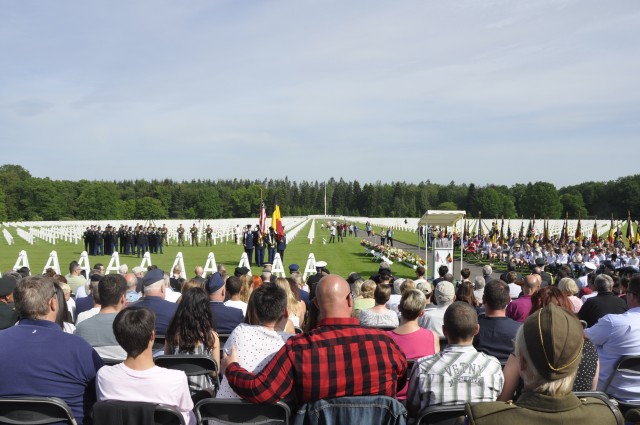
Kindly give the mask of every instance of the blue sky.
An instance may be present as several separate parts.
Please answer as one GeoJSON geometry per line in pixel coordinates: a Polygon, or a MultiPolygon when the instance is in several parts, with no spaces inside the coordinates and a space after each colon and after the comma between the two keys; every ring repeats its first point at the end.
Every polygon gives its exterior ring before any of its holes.
{"type": "Polygon", "coordinates": [[[0,163],[19,163],[36,176],[57,179],[102,179],[171,178],[176,180],[234,178],[321,180],[333,177],[361,181],[422,181],[509,185],[544,180],[563,186],[591,180],[603,181],[638,173],[640,110],[640,2],[588,0],[546,1],[387,1],[365,0],[313,1],[295,0],[269,1],[73,1],[3,0],[0,4],[0,163]]]}

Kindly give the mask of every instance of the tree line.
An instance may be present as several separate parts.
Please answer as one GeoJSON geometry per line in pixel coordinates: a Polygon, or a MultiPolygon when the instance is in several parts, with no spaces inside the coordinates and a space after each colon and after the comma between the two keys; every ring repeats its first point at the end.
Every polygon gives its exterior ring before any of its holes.
{"type": "Polygon", "coordinates": [[[380,182],[360,184],[357,180],[350,181],[331,179],[325,182],[291,181],[287,178],[275,180],[244,180],[240,179],[176,181],[171,180],[73,181],[34,177],[20,165],[8,164],[0,166],[0,221],[135,219],[160,219],[164,218],[209,219],[257,216],[261,191],[269,214],[277,197],[282,214],[292,216],[325,213],[325,184],[327,214],[378,217],[419,217],[428,209],[466,210],[469,217],[500,218],[533,217],[555,219],[563,218],[568,214],[569,218],[626,218],[629,210],[636,220],[640,214],[640,174],[606,182],[587,182],[558,189],[552,183],[540,182],[508,186],[498,185],[481,186],[451,183],[444,185],[425,181],[418,183],[395,182],[387,183],[380,182]]]}

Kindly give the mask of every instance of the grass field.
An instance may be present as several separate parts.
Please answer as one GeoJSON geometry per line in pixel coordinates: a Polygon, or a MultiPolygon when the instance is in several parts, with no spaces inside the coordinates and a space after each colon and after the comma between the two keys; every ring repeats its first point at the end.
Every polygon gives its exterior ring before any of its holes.
{"type": "MultiPolygon", "coordinates": [[[[354,271],[366,278],[378,270],[378,263],[372,261],[372,257],[363,255],[364,248],[359,243],[366,233],[362,230],[359,237],[346,237],[344,243],[322,244],[322,237],[329,241],[329,233],[327,229],[320,230],[320,221],[316,221],[315,238],[313,244],[309,243],[307,237],[311,223],[307,224],[289,244],[285,252],[284,264],[285,268],[292,263],[300,264],[301,270],[305,267],[309,254],[313,253],[317,261],[322,260],[326,261],[331,272],[345,276],[354,271]]],[[[16,235],[15,228],[8,228],[17,244],[8,246],[4,238],[0,238],[0,272],[12,269],[21,250],[26,250],[32,274],[42,273],[51,251],[55,250],[58,256],[62,273],[68,273],[68,264],[73,260],[78,260],[84,248],[83,244],[76,245],[64,242],[60,242],[55,245],[39,240],[32,246],[16,235]]],[[[167,272],[171,268],[178,252],[182,252],[184,260],[187,276],[192,278],[194,268],[198,265],[204,266],[209,252],[213,252],[217,263],[224,264],[231,270],[239,264],[243,249],[241,245],[228,242],[209,247],[200,246],[196,247],[187,246],[183,247],[172,246],[164,247],[164,254],[151,254],[151,262],[167,272]]],[[[415,277],[412,269],[402,264],[397,263],[392,265],[392,272],[398,277],[415,277]]],[[[126,264],[131,268],[140,264],[142,259],[129,255],[120,255],[120,264],[126,264]]],[[[110,260],[110,256],[89,256],[91,265],[99,262],[107,266],[110,260]]],[[[409,237],[398,231],[396,235],[409,243],[409,237]]],[[[252,266],[252,274],[260,274],[262,269],[252,266]]]]}

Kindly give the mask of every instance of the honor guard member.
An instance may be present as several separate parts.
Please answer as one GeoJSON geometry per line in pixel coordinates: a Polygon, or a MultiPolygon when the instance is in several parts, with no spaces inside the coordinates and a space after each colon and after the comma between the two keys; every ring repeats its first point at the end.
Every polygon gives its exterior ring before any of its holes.
{"type": "Polygon", "coordinates": [[[133,255],[135,252],[135,234],[132,227],[130,225],[125,233],[126,240],[125,251],[126,256],[127,255],[133,255]]]}
{"type": "Polygon", "coordinates": [[[94,255],[104,255],[104,236],[103,231],[102,231],[100,226],[98,226],[95,232],[95,238],[94,255]]]}
{"type": "Polygon", "coordinates": [[[183,247],[185,244],[184,236],[185,230],[182,224],[180,224],[177,230],[178,236],[178,247],[181,243],[183,247]]]}
{"type": "Polygon", "coordinates": [[[191,238],[191,245],[194,246],[199,246],[198,237],[198,227],[197,229],[195,222],[190,230],[191,238]]]}
{"type": "Polygon", "coordinates": [[[265,241],[267,246],[268,252],[268,263],[273,264],[275,256],[277,245],[277,235],[274,229],[270,226],[267,233],[265,233],[265,241]]]}
{"type": "Polygon", "coordinates": [[[213,230],[210,225],[207,225],[207,227],[205,231],[206,235],[206,246],[211,246],[213,245],[212,240],[212,236],[213,230]]]}
{"type": "Polygon", "coordinates": [[[162,229],[161,227],[162,240],[162,244],[166,246],[169,246],[168,237],[168,229],[164,223],[162,229]]]}
{"type": "Polygon", "coordinates": [[[126,233],[126,227],[122,224],[119,229],[118,231],[119,247],[119,252],[120,254],[124,254],[126,245],[127,244],[126,233]]]}
{"type": "Polygon", "coordinates": [[[255,252],[255,262],[257,266],[262,267],[264,262],[264,243],[263,236],[260,231],[259,225],[257,225],[252,233],[253,241],[255,252]]]}
{"type": "Polygon", "coordinates": [[[283,228],[283,233],[281,237],[278,237],[277,242],[277,251],[280,256],[281,261],[284,261],[284,252],[286,248],[287,244],[286,234],[284,232],[284,225],[283,228]]]}
{"type": "Polygon", "coordinates": [[[88,226],[83,234],[84,246],[84,250],[88,252],[90,252],[92,251],[89,251],[90,241],[90,232],[91,234],[90,227],[89,228],[88,226]]]}
{"type": "Polygon", "coordinates": [[[156,236],[155,232],[155,228],[153,226],[149,226],[147,229],[147,233],[149,252],[155,254],[157,253],[156,236]]]}
{"type": "Polygon", "coordinates": [[[156,231],[156,253],[159,251],[160,254],[163,254],[163,236],[161,228],[157,228],[156,231]]]}
{"type": "Polygon", "coordinates": [[[247,225],[243,233],[242,238],[244,249],[246,254],[248,258],[249,264],[251,267],[254,246],[253,241],[253,236],[251,230],[251,225],[247,225]]]}
{"type": "Polygon", "coordinates": [[[91,255],[95,255],[95,250],[96,232],[95,225],[90,226],[89,235],[89,249],[88,254],[91,255]]]}

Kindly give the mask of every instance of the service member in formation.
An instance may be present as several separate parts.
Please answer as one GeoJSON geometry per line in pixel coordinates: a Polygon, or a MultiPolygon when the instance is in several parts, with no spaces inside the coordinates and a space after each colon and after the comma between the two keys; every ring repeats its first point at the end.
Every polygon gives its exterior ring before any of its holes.
{"type": "Polygon", "coordinates": [[[164,242],[163,238],[163,234],[161,228],[157,228],[156,231],[156,253],[159,251],[160,254],[163,254],[163,242],[164,242]]]}
{"type": "Polygon", "coordinates": [[[268,251],[268,263],[273,264],[275,256],[277,245],[277,235],[274,229],[270,226],[268,230],[265,234],[264,239],[266,243],[268,251]]]}
{"type": "Polygon", "coordinates": [[[154,226],[149,226],[147,229],[148,247],[148,251],[153,254],[157,253],[156,237],[155,230],[154,226]]]}
{"type": "Polygon", "coordinates": [[[213,230],[210,225],[207,225],[207,227],[205,231],[206,235],[206,246],[213,246],[212,240],[212,236],[213,230]]]}
{"type": "Polygon", "coordinates": [[[177,230],[178,238],[178,245],[179,247],[181,243],[183,247],[185,244],[184,236],[185,230],[182,224],[180,224],[177,230]]]}
{"type": "Polygon", "coordinates": [[[168,229],[165,224],[164,223],[161,229],[162,239],[162,244],[166,246],[169,246],[168,237],[168,229]]]}
{"type": "Polygon", "coordinates": [[[243,232],[242,239],[245,252],[248,258],[249,264],[251,267],[254,246],[253,241],[253,237],[251,229],[251,225],[247,225],[243,232]]]}
{"type": "Polygon", "coordinates": [[[198,235],[198,228],[197,228],[195,223],[194,223],[190,230],[191,238],[191,245],[194,246],[199,246],[198,235]]]}

